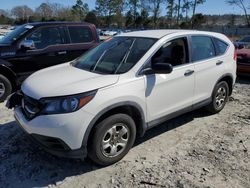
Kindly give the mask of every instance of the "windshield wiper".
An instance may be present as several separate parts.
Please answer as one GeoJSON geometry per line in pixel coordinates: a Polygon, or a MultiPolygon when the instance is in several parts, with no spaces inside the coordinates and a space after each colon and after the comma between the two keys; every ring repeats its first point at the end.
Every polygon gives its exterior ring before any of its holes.
{"type": "Polygon", "coordinates": [[[99,64],[101,61],[103,57],[106,53],[108,50],[105,50],[97,61],[93,69],[90,70],[94,72],[96,68],[99,64]]]}
{"type": "Polygon", "coordinates": [[[127,51],[126,52],[122,60],[119,64],[115,71],[114,70],[114,74],[116,74],[122,65],[126,62],[132,48],[134,44],[136,39],[134,39],[131,45],[127,51]]]}
{"type": "MultiPolygon", "coordinates": [[[[119,45],[126,40],[121,40],[123,41],[117,42],[115,43],[117,44],[115,44],[108,49],[105,50],[97,61],[93,69],[89,70],[92,71],[94,72],[97,67],[101,62],[101,60],[102,60],[104,55],[109,51],[115,47],[119,45]]],[[[127,40],[129,39],[125,39],[127,40]]]]}

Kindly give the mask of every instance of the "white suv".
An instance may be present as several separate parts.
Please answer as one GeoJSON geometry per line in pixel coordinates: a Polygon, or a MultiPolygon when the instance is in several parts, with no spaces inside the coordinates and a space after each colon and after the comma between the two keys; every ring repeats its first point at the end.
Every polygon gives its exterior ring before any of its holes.
{"type": "Polygon", "coordinates": [[[141,31],[122,34],[106,41],[74,61],[38,71],[29,77],[23,84],[20,91],[10,96],[6,105],[10,108],[15,107],[15,117],[20,126],[48,151],[54,154],[77,158],[89,156],[94,162],[103,165],[109,165],[122,159],[133,145],[137,135],[142,136],[148,129],[169,119],[198,108],[206,106],[210,112],[216,113],[222,110],[232,92],[236,77],[236,60],[234,46],[226,36],[216,33],[196,31],[174,30],[153,30],[151,31],[141,31]]]}

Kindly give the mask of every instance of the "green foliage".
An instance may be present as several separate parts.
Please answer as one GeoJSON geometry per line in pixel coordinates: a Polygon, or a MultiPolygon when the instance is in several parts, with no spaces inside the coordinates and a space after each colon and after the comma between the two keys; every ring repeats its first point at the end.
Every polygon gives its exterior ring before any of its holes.
{"type": "Polygon", "coordinates": [[[133,16],[131,12],[132,11],[128,11],[126,14],[126,21],[125,26],[128,28],[132,27],[134,23],[133,21],[134,19],[133,20],[133,16]]]}
{"type": "Polygon", "coordinates": [[[88,5],[89,4],[85,3],[81,0],[77,0],[75,5],[73,6],[72,7],[72,13],[75,17],[76,21],[84,21],[85,17],[85,16],[89,10],[88,5]]]}
{"type": "Polygon", "coordinates": [[[96,17],[95,13],[91,11],[92,12],[87,13],[86,18],[85,16],[85,21],[89,23],[91,23],[95,25],[98,25],[97,17],[96,17]]]}
{"type": "MultiPolygon", "coordinates": [[[[19,6],[13,7],[11,11],[0,10],[0,24],[9,24],[13,23],[20,24],[28,22],[47,21],[84,21],[92,23],[99,27],[138,28],[186,28],[201,27],[206,22],[207,26],[212,26],[218,23],[218,20],[216,16],[210,18],[208,15],[196,14],[196,8],[207,1],[203,0],[96,0],[95,10],[89,12],[88,4],[83,0],[76,0],[75,6],[67,7],[59,3],[51,3],[48,1],[44,0],[45,2],[40,4],[35,10],[33,10],[27,6],[19,6]],[[165,10],[161,7],[166,7],[165,10]]],[[[245,16],[234,15],[227,17],[226,21],[228,26],[250,24],[249,10],[250,4],[249,0],[223,0],[230,5],[236,6],[242,10],[245,16]],[[244,18],[246,21],[244,24],[244,18]]],[[[220,23],[224,23],[224,21],[220,21],[220,23]]]]}
{"type": "Polygon", "coordinates": [[[105,21],[107,26],[109,26],[111,22],[111,17],[115,15],[117,13],[122,13],[123,6],[124,4],[124,0],[96,0],[96,11],[97,11],[99,16],[104,16],[106,17],[106,21],[105,21]]]}
{"type": "Polygon", "coordinates": [[[10,18],[5,16],[6,15],[1,14],[0,17],[0,24],[12,24],[13,23],[13,19],[10,18]]]}
{"type": "Polygon", "coordinates": [[[206,20],[205,16],[200,13],[198,14],[196,14],[192,17],[193,27],[194,28],[200,27],[202,24],[206,22],[206,20]]]}
{"type": "Polygon", "coordinates": [[[161,10],[160,8],[162,3],[163,3],[163,0],[149,0],[150,1],[148,2],[152,4],[151,9],[153,14],[152,16],[153,24],[153,28],[156,28],[157,26],[158,17],[159,17],[161,10]]]}

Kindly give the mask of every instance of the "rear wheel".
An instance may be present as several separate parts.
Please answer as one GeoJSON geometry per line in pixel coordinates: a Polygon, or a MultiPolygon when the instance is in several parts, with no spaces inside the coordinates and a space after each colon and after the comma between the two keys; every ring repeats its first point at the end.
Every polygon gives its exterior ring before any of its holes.
{"type": "Polygon", "coordinates": [[[91,142],[89,142],[89,158],[96,163],[104,166],[112,164],[122,159],[128,152],[133,145],[136,135],[136,129],[135,124],[132,118],[125,114],[118,114],[110,116],[101,122],[94,128],[93,132],[93,136],[91,142]]]}
{"type": "Polygon", "coordinates": [[[228,101],[229,89],[227,82],[223,81],[220,81],[215,87],[212,96],[212,102],[207,106],[207,110],[211,112],[212,113],[217,113],[221,111],[224,107],[227,101],[228,101]]]}
{"type": "Polygon", "coordinates": [[[7,97],[8,96],[11,94],[12,88],[11,82],[4,76],[0,74],[0,102],[3,102],[7,97]]]}

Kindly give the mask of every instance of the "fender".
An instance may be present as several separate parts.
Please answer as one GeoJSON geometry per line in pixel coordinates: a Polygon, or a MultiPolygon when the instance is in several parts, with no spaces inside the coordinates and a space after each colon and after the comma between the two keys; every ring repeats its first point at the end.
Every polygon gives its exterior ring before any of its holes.
{"type": "Polygon", "coordinates": [[[223,74],[217,81],[216,84],[223,78],[228,76],[231,77],[231,78],[233,82],[233,75],[230,73],[225,73],[227,74],[223,74]]]}
{"type": "MultiPolygon", "coordinates": [[[[231,87],[233,91],[234,82],[233,75],[230,73],[225,73],[227,74],[223,74],[216,82],[214,86],[215,89],[215,87],[220,81],[221,80],[226,77],[230,77],[232,80],[232,85],[228,87],[231,87]]],[[[229,95],[233,94],[232,93],[232,91],[230,91],[229,95]]],[[[211,96],[212,96],[214,89],[213,90],[211,94],[211,96]]]]}
{"type": "Polygon", "coordinates": [[[0,66],[4,66],[9,67],[14,66],[9,62],[5,60],[1,59],[0,59],[0,66]]]}
{"type": "Polygon", "coordinates": [[[135,108],[139,111],[141,118],[142,123],[139,128],[139,135],[142,137],[147,129],[147,125],[145,121],[145,116],[143,111],[140,105],[135,102],[129,101],[123,101],[125,102],[120,102],[112,105],[100,111],[92,120],[88,126],[83,138],[82,146],[87,146],[88,139],[91,131],[94,126],[100,117],[106,113],[107,112],[115,108],[120,107],[127,106],[131,106],[135,108]]]}

